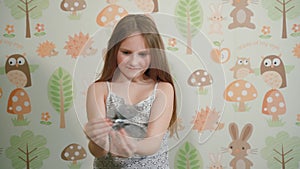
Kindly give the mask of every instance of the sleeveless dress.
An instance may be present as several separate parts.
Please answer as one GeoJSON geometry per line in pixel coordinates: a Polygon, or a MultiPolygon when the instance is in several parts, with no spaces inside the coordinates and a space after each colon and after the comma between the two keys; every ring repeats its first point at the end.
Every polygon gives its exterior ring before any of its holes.
{"type": "MultiPolygon", "coordinates": [[[[114,157],[109,153],[105,156],[99,158],[95,158],[93,165],[94,169],[169,169],[168,152],[168,139],[169,133],[167,132],[163,137],[161,145],[159,151],[152,155],[147,156],[143,156],[135,155],[129,158],[124,158],[114,157]]],[[[116,117],[116,113],[118,109],[122,108],[122,106],[128,107],[133,106],[136,112],[133,117],[130,117],[130,119],[127,119],[127,114],[123,115],[122,121],[125,121],[128,127],[126,132],[130,132],[129,135],[134,134],[141,139],[144,135],[147,130],[147,125],[149,120],[151,107],[155,99],[156,91],[158,83],[156,83],[153,91],[151,95],[145,99],[133,105],[126,105],[124,99],[120,97],[111,91],[110,83],[107,82],[108,91],[108,95],[106,99],[106,103],[107,117],[110,118],[116,117]]]]}

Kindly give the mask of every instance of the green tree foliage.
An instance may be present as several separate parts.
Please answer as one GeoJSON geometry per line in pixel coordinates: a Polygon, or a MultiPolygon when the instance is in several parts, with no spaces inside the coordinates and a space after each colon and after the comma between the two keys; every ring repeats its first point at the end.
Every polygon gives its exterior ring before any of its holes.
{"type": "Polygon", "coordinates": [[[182,35],[183,36],[188,39],[187,40],[187,49],[186,53],[188,54],[192,54],[192,47],[191,40],[199,31],[203,23],[203,12],[200,4],[198,0],[179,0],[176,6],[175,12],[176,20],[175,19],[176,23],[178,29],[182,35]]]}
{"type": "Polygon", "coordinates": [[[188,142],[184,142],[186,143],[182,145],[177,152],[175,158],[175,169],[202,169],[203,167],[203,162],[200,154],[196,148],[190,143],[188,142]]]}
{"type": "Polygon", "coordinates": [[[48,85],[48,97],[50,102],[55,110],[59,113],[60,113],[60,128],[65,128],[65,112],[67,112],[72,105],[73,101],[72,82],[72,78],[70,74],[65,70],[63,68],[59,67],[52,75],[49,80],[48,85]]]}
{"type": "Polygon", "coordinates": [[[37,19],[41,17],[42,15],[42,11],[47,8],[48,8],[49,4],[49,0],[4,0],[5,5],[9,8],[11,9],[11,16],[12,16],[16,19],[21,19],[25,17],[26,22],[26,38],[30,38],[31,37],[30,28],[30,18],[35,19],[37,19]]]}
{"type": "Polygon", "coordinates": [[[298,17],[299,15],[300,17],[300,5],[299,0],[262,0],[261,3],[263,7],[264,8],[268,10],[268,17],[272,20],[278,20],[282,18],[282,38],[287,38],[287,19],[293,19],[298,17]]]}
{"type": "Polygon", "coordinates": [[[300,154],[300,138],[298,137],[290,137],[288,133],[283,131],[278,133],[275,137],[270,136],[265,139],[266,148],[265,146],[261,151],[262,156],[267,162],[269,169],[294,169],[299,168],[300,154]]]}
{"type": "Polygon", "coordinates": [[[12,167],[15,169],[37,169],[42,168],[43,164],[43,160],[48,158],[50,153],[49,149],[45,147],[47,141],[45,137],[40,135],[34,135],[32,131],[26,130],[20,135],[22,136],[12,136],[10,139],[10,144],[11,146],[6,149],[5,153],[7,158],[11,159],[12,163],[12,167]]]}

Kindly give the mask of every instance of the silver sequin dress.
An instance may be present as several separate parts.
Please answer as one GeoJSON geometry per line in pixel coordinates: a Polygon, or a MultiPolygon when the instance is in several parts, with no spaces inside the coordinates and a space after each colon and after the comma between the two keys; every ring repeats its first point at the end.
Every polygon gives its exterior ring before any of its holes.
{"type": "MultiPolygon", "coordinates": [[[[94,163],[94,169],[169,169],[168,152],[168,133],[166,133],[163,138],[161,145],[160,150],[154,154],[149,156],[137,156],[126,158],[113,157],[109,154],[103,157],[99,158],[95,158],[94,163]]],[[[151,95],[147,98],[134,105],[129,105],[134,107],[138,112],[134,117],[130,118],[129,123],[135,125],[133,126],[138,126],[139,130],[138,131],[147,131],[147,124],[150,116],[150,112],[153,102],[155,99],[157,84],[157,82],[151,95]]],[[[111,91],[111,88],[109,82],[107,82],[108,90],[108,95],[106,101],[106,105],[107,115],[109,119],[115,116],[114,111],[124,104],[124,99],[120,97],[111,91]]],[[[133,128],[128,127],[128,131],[137,131],[133,128]]]]}

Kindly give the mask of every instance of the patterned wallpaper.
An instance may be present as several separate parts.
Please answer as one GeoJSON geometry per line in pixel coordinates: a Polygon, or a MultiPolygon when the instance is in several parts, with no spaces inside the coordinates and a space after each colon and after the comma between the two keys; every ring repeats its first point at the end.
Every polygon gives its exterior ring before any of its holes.
{"type": "Polygon", "coordinates": [[[81,128],[86,121],[85,110],[86,89],[99,73],[102,66],[106,43],[116,22],[123,16],[132,13],[146,13],[155,21],[162,35],[171,69],[176,85],[179,109],[178,116],[178,130],[179,138],[170,138],[170,168],[180,169],[229,168],[267,168],[271,169],[300,168],[300,108],[298,99],[300,82],[299,78],[300,64],[300,0],[294,0],[124,0],[0,0],[0,75],[1,79],[0,90],[0,169],[40,169],[61,168],[80,169],[92,168],[93,158],[87,149],[87,140],[81,128]]]}

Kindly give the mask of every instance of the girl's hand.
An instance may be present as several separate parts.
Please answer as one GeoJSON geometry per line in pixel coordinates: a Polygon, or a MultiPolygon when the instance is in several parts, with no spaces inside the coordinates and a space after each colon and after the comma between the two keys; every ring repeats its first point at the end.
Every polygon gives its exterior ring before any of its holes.
{"type": "Polygon", "coordinates": [[[129,137],[124,129],[120,129],[119,131],[111,131],[110,135],[111,137],[110,151],[114,156],[123,157],[130,157],[134,155],[137,149],[136,144],[137,141],[133,138],[129,137]]]}
{"type": "Polygon", "coordinates": [[[104,119],[100,118],[102,119],[93,120],[89,121],[85,126],[85,132],[88,138],[92,141],[97,145],[107,151],[109,151],[109,134],[112,129],[112,122],[108,119],[104,119]]]}

